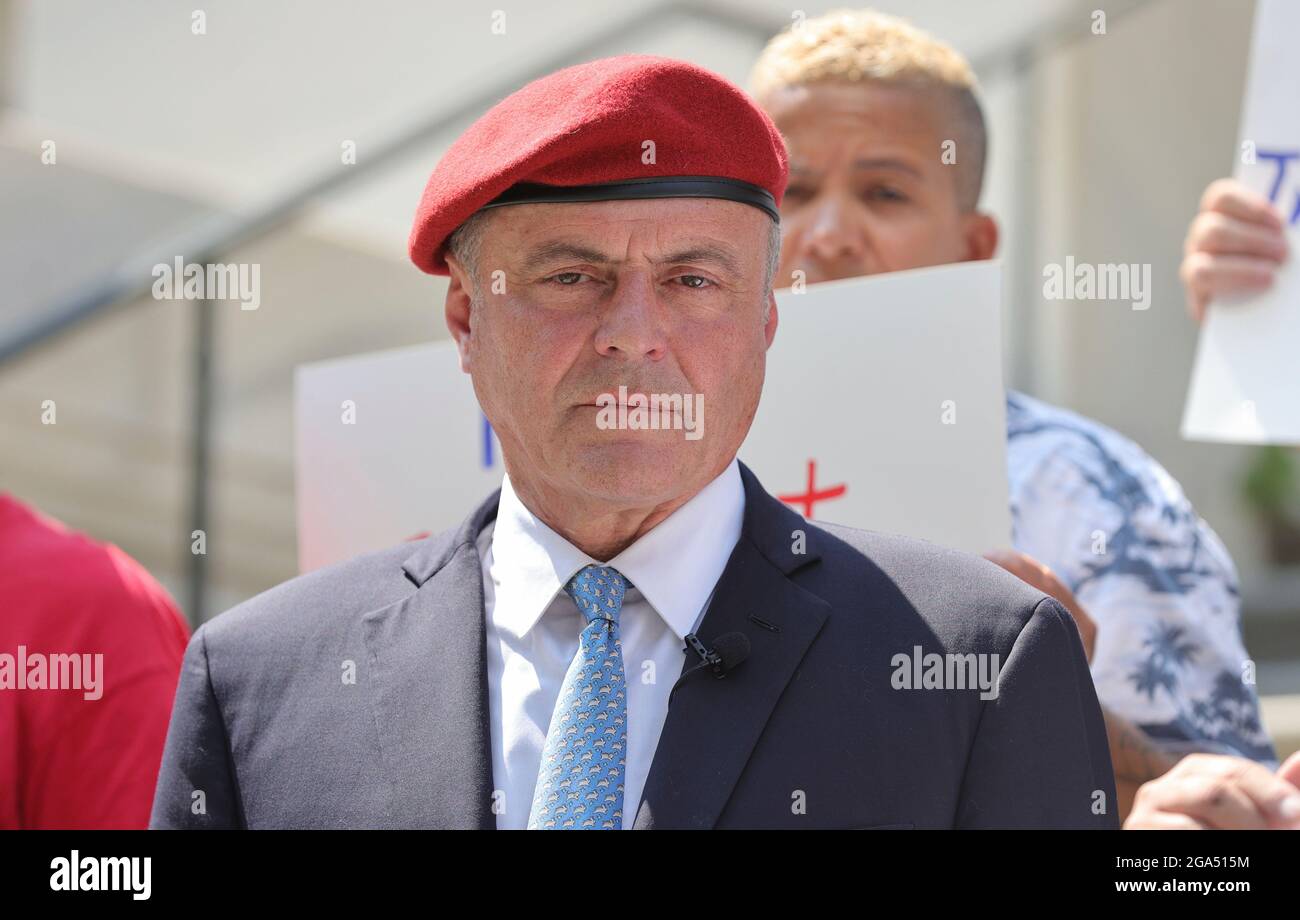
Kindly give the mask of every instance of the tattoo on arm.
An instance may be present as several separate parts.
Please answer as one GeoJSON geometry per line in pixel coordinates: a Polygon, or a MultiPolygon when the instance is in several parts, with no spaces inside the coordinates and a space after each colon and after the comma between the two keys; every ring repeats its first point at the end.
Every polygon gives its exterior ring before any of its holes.
{"type": "Polygon", "coordinates": [[[1121,716],[1106,710],[1104,715],[1116,778],[1143,783],[1164,774],[1180,759],[1158,747],[1139,729],[1121,716]]]}
{"type": "Polygon", "coordinates": [[[1146,734],[1126,719],[1103,707],[1103,711],[1118,795],[1121,821],[1126,818],[1137,790],[1141,785],[1164,774],[1176,764],[1180,758],[1156,746],[1146,734]]]}

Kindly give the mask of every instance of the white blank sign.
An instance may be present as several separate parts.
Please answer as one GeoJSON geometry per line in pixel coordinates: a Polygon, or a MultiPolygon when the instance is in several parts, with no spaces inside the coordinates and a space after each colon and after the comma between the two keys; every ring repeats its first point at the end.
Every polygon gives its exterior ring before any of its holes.
{"type": "MultiPolygon", "coordinates": [[[[845,486],[844,494],[812,503],[813,519],[916,536],[975,553],[1010,544],[1010,524],[1005,452],[1006,428],[1000,347],[1000,266],[984,261],[810,286],[804,294],[780,293],[778,334],[768,355],[768,374],[758,415],[740,454],[772,494],[792,498],[808,494],[808,463],[815,463],[815,493],[845,486]]],[[[804,514],[809,507],[791,502],[804,514]]]]}

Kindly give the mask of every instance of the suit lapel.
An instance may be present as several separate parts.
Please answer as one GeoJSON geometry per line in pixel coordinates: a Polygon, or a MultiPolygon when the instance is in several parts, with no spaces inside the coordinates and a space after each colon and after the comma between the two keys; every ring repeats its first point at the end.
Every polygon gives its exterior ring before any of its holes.
{"type": "MultiPolygon", "coordinates": [[[[795,584],[788,574],[819,558],[815,533],[802,518],[765,492],[750,471],[741,465],[746,494],[745,521],[740,538],[717,585],[712,602],[697,632],[707,646],[722,633],[745,632],[752,646],[748,659],[720,680],[705,672],[693,675],[676,690],[662,730],[635,819],[636,829],[673,828],[713,828],[767,723],[770,714],[830,612],[829,604],[795,584]],[[805,553],[792,552],[797,530],[805,533],[805,553]]],[[[697,663],[691,654],[683,668],[697,663]]]]}
{"type": "Polygon", "coordinates": [[[481,564],[474,542],[481,529],[495,517],[500,493],[496,493],[465,521],[457,532],[422,541],[402,567],[418,590],[402,600],[366,615],[363,628],[375,690],[371,695],[389,796],[388,822],[393,826],[494,829],[496,821],[491,811],[492,771],[486,666],[486,636],[481,564]]]}

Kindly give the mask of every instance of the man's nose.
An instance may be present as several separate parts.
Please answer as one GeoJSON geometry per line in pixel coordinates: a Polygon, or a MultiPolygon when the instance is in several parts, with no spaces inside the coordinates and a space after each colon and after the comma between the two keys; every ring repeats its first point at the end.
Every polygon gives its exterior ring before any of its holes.
{"type": "Polygon", "coordinates": [[[595,335],[595,348],[602,357],[661,360],[667,352],[666,334],[663,323],[664,314],[653,277],[647,272],[633,272],[620,277],[602,316],[595,335]]]}
{"type": "Polygon", "coordinates": [[[862,258],[866,250],[866,225],[857,202],[838,194],[824,196],[816,203],[805,245],[810,255],[822,261],[833,263],[848,260],[857,260],[862,258]]]}

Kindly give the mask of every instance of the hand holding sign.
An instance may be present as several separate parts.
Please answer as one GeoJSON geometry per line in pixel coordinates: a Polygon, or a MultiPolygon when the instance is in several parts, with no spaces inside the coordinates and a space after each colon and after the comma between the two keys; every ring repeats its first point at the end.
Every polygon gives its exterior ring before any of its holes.
{"type": "Polygon", "coordinates": [[[1300,443],[1300,282],[1296,260],[1279,253],[1279,247],[1294,253],[1300,244],[1300,125],[1295,100],[1300,97],[1300,65],[1287,40],[1300,32],[1300,4],[1262,0],[1257,7],[1249,86],[1244,107],[1237,185],[1213,185],[1189,237],[1184,272],[1194,315],[1213,299],[1201,336],[1183,424],[1185,438],[1246,443],[1300,443]],[[1274,275],[1268,262],[1275,258],[1281,263],[1274,275]],[[1278,246],[1278,236],[1286,236],[1283,248],[1278,246]]]}
{"type": "Polygon", "coordinates": [[[1203,321],[1209,303],[1264,292],[1275,284],[1278,271],[1289,255],[1284,221],[1270,200],[1235,179],[1220,179],[1211,184],[1202,198],[1201,209],[1190,225],[1180,275],[1187,289],[1188,309],[1197,324],[1203,321]]]}

